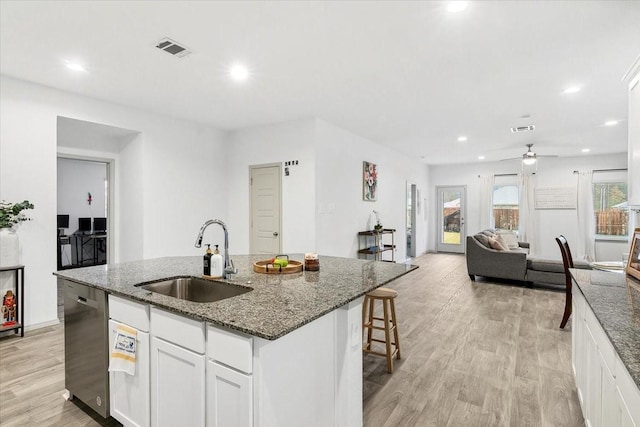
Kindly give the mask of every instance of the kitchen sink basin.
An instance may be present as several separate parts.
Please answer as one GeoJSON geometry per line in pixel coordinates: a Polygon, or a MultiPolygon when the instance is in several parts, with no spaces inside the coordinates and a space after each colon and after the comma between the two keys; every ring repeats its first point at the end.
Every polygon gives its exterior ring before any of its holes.
{"type": "Polygon", "coordinates": [[[219,301],[224,299],[241,295],[252,290],[251,288],[233,285],[221,282],[194,277],[185,277],[138,285],[141,288],[153,292],[189,301],[203,303],[219,301]]]}

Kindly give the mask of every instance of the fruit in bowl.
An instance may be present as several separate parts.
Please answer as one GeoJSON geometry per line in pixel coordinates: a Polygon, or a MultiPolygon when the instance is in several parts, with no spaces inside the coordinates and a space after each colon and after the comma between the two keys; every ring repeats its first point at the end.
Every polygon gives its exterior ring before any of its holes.
{"type": "Polygon", "coordinates": [[[273,265],[276,266],[286,267],[287,266],[289,262],[287,259],[283,258],[275,258],[272,262],[273,265]]]}

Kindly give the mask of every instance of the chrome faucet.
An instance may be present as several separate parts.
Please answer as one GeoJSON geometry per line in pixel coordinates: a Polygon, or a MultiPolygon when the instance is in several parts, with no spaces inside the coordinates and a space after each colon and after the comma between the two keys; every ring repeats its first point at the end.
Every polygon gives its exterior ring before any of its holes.
{"type": "Polygon", "coordinates": [[[234,267],[233,263],[230,258],[228,252],[228,232],[225,223],[220,220],[216,219],[210,219],[203,224],[198,234],[195,245],[196,248],[200,248],[202,244],[203,234],[207,227],[212,224],[217,224],[221,226],[223,230],[224,234],[224,266],[223,273],[225,279],[230,279],[232,274],[237,274],[238,270],[234,267]]]}

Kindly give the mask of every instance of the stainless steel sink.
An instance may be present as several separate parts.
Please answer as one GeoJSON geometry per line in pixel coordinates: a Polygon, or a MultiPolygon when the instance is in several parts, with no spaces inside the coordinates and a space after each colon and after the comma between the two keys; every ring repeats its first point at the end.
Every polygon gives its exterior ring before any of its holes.
{"type": "Polygon", "coordinates": [[[184,277],[140,285],[137,285],[141,288],[153,292],[185,300],[204,303],[217,301],[244,294],[252,290],[251,288],[233,285],[221,282],[194,277],[184,277]]]}

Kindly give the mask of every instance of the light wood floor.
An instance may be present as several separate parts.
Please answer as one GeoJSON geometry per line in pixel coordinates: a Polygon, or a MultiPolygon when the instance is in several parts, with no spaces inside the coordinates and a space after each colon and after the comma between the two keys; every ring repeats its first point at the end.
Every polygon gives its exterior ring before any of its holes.
{"type": "MultiPolygon", "coordinates": [[[[564,293],[484,282],[471,282],[467,276],[464,255],[428,254],[414,260],[421,268],[388,286],[400,291],[396,302],[403,359],[396,362],[394,374],[387,374],[384,359],[370,355],[364,356],[364,426],[369,427],[398,426],[583,426],[570,365],[571,322],[564,331],[558,329],[563,310],[564,293]]],[[[106,422],[78,401],[67,402],[61,397],[64,390],[64,363],[63,326],[59,325],[25,333],[25,338],[0,337],[0,426],[119,426],[113,419],[106,422]]]]}
{"type": "Polygon", "coordinates": [[[461,255],[427,254],[413,261],[421,268],[388,286],[397,290],[396,308],[403,360],[396,361],[394,374],[387,374],[384,358],[368,355],[364,356],[364,426],[555,426],[580,426],[584,424],[580,409],[571,368],[571,323],[563,330],[559,329],[564,307],[564,292],[487,282],[472,282],[467,275],[465,257],[461,255]]]}

